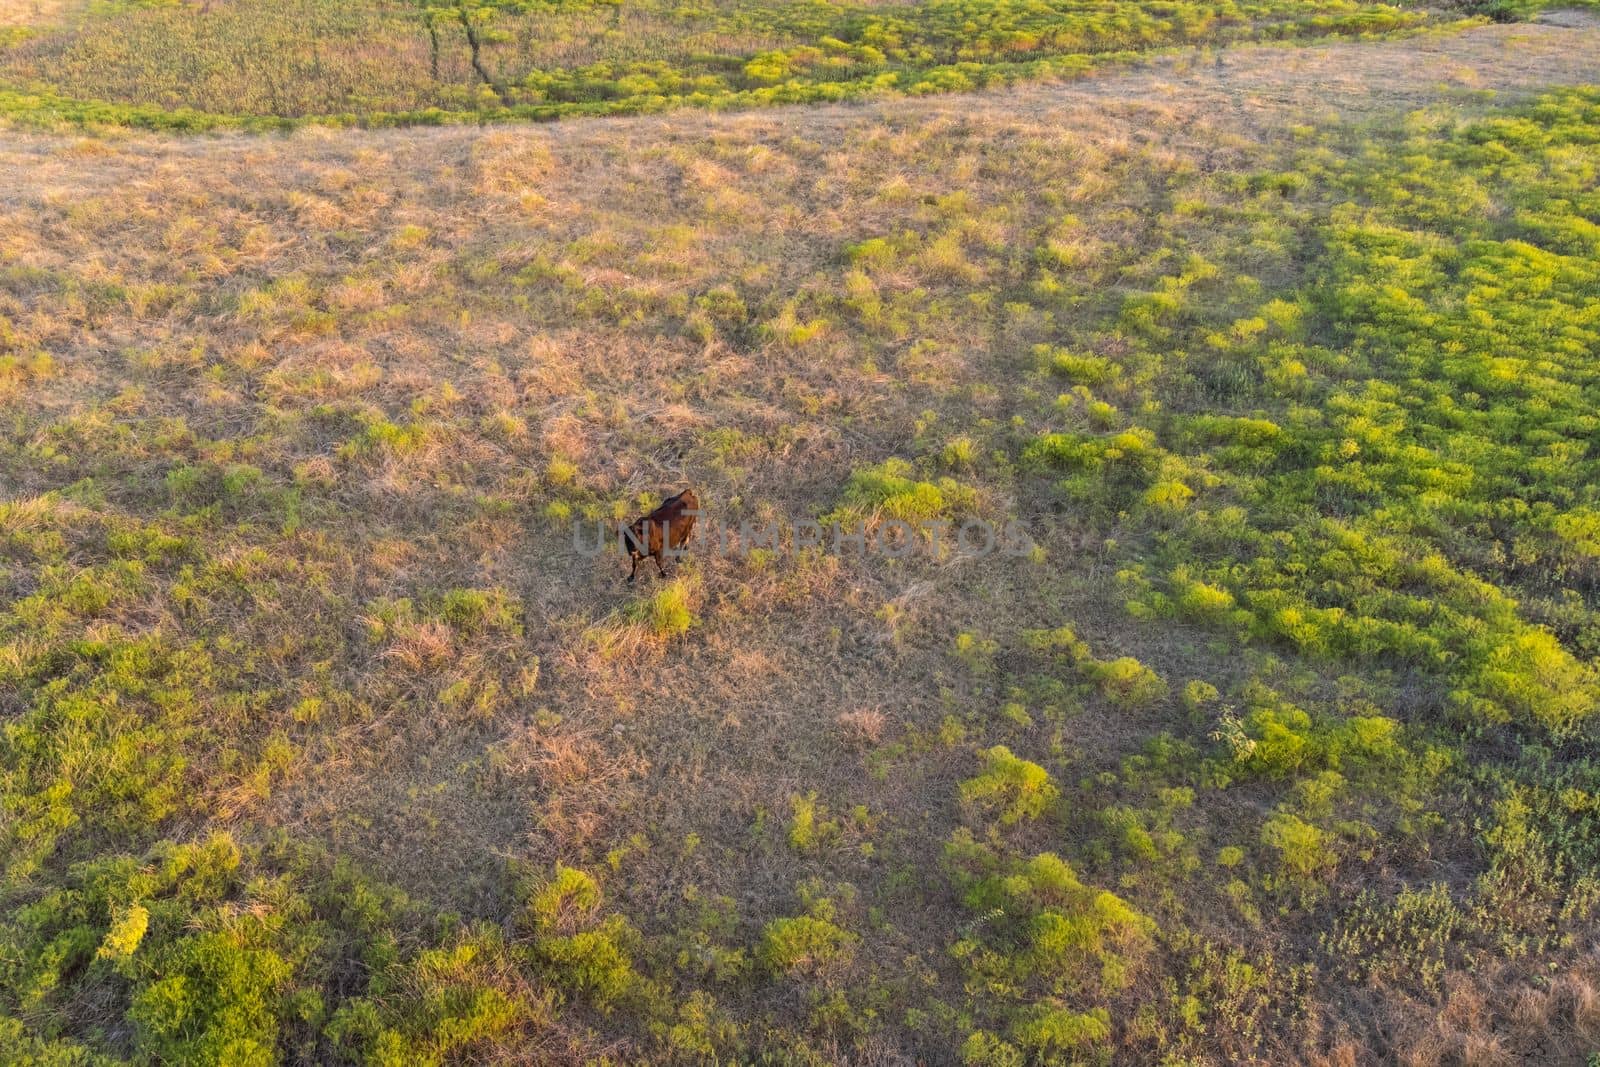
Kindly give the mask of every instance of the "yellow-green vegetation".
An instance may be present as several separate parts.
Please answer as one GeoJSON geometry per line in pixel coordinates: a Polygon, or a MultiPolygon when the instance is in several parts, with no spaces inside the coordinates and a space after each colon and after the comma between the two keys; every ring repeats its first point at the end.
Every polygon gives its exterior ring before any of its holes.
{"type": "Polygon", "coordinates": [[[825,517],[823,521],[844,527],[858,527],[883,518],[918,524],[954,517],[972,507],[976,497],[973,490],[948,476],[932,481],[919,479],[913,466],[903,458],[894,457],[881,464],[853,472],[844,488],[838,508],[825,517]]]}
{"type": "Polygon", "coordinates": [[[181,0],[97,0],[76,16],[0,37],[0,113],[33,123],[121,124],[179,130],[282,125],[310,117],[338,123],[389,124],[642,112],[682,106],[723,107],[844,100],[882,92],[928,94],[1071,76],[1154,49],[1200,44],[1382,34],[1422,26],[1426,12],[1352,0],[1112,0],[1094,5],[1058,0],[924,0],[894,4],[723,0],[689,6],[657,0],[236,0],[204,5],[181,0]]]}
{"type": "Polygon", "coordinates": [[[997,746],[983,753],[984,764],[980,773],[962,783],[960,791],[963,800],[976,803],[994,810],[1001,825],[1008,825],[1039,816],[1060,794],[1043,767],[1015,756],[1005,746],[997,746]]]}
{"type": "Polygon", "coordinates": [[[814,969],[847,958],[854,937],[824,917],[803,915],[794,917],[774,919],[764,928],[758,954],[761,961],[776,972],[793,972],[803,969],[814,969]]]}
{"type": "MultiPolygon", "coordinates": [[[[8,131],[0,147],[0,711],[0,1059],[8,1063],[363,1064],[610,1062],[1088,1064],[1579,1062],[1600,1047],[1595,957],[1600,865],[1600,87],[1558,87],[1590,73],[1600,28],[1485,25],[1464,35],[1209,57],[1090,84],[813,109],[484,128],[331,130],[208,138],[8,131]],[[1018,523],[1036,552],[716,551],[715,533],[814,520],[1018,523]],[[707,508],[699,542],[666,578],[580,544],[688,484],[707,508]]],[[[651,12],[748,36],[684,49],[742,57],[729,79],[793,78],[773,58],[846,24],[929,26],[888,68],[992,63],[1033,18],[1185,23],[1187,7],[1035,4],[962,6],[964,55],[945,55],[954,8],[821,4],[651,12]]],[[[493,97],[527,89],[509,55],[539,19],[620,19],[622,50],[640,8],[472,10],[493,97]]],[[[240,4],[90,6],[71,41],[173,21],[256,17],[240,4]]],[[[443,74],[464,64],[462,29],[435,8],[443,74]]],[[[1239,26],[1301,32],[1266,5],[1239,26]]],[[[416,9],[392,8],[393,33],[413,33],[416,9]]],[[[69,47],[43,29],[16,48],[69,47]]]]}
{"type": "Polygon", "coordinates": [[[655,634],[661,637],[676,637],[688,632],[695,620],[690,607],[690,589],[682,579],[673,581],[651,594],[634,608],[634,617],[646,623],[655,634]]]}

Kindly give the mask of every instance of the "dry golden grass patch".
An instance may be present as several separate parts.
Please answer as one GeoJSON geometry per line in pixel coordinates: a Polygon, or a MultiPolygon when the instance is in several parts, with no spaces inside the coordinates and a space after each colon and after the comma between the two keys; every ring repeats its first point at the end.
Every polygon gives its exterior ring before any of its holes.
{"type": "Polygon", "coordinates": [[[31,26],[49,26],[60,22],[68,15],[84,7],[84,0],[0,0],[0,27],[31,26]]]}

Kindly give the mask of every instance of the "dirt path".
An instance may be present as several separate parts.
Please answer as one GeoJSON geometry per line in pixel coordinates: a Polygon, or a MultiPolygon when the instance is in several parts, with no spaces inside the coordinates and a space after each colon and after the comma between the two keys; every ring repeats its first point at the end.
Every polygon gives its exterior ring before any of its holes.
{"type": "Polygon", "coordinates": [[[615,135],[616,128],[649,129],[666,138],[683,139],[750,123],[789,127],[802,123],[813,137],[852,127],[867,119],[890,121],[935,113],[988,118],[1049,119],[1085,106],[1126,115],[1152,110],[1257,129],[1304,121],[1311,117],[1349,120],[1446,103],[1467,107],[1527,97],[1552,87],[1600,82],[1600,13],[1573,10],[1547,12],[1535,23],[1485,25],[1464,31],[1378,42],[1339,41],[1307,46],[1245,46],[1162,57],[1138,68],[1055,85],[1024,85],[1000,91],[806,108],[802,114],[787,110],[689,116],[683,113],[561,123],[552,132],[558,139],[601,140],[615,135]]]}
{"type": "Polygon", "coordinates": [[[1461,32],[1374,43],[1339,42],[1300,47],[1245,47],[1195,56],[1167,58],[1145,70],[1037,92],[1038,104],[1046,106],[1055,99],[1084,98],[1151,102],[1175,97],[1202,111],[1230,110],[1245,114],[1311,109],[1351,116],[1420,107],[1443,100],[1469,98],[1479,94],[1523,96],[1552,85],[1585,83],[1600,78],[1600,14],[1565,10],[1534,24],[1488,25],[1461,32]]]}

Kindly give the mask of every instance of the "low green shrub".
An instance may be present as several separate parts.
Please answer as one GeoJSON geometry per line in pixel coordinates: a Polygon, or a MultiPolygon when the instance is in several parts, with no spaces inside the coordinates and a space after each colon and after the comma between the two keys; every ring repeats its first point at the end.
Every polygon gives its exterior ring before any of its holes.
{"type": "Polygon", "coordinates": [[[763,929],[756,957],[771,971],[782,974],[809,973],[849,959],[858,938],[826,918],[812,915],[802,915],[771,920],[763,929]]]}
{"type": "Polygon", "coordinates": [[[963,782],[960,787],[961,799],[996,814],[1000,825],[1007,826],[1039,817],[1057,800],[1059,791],[1043,767],[1015,756],[1005,746],[995,746],[982,754],[983,766],[979,774],[963,782]]]}

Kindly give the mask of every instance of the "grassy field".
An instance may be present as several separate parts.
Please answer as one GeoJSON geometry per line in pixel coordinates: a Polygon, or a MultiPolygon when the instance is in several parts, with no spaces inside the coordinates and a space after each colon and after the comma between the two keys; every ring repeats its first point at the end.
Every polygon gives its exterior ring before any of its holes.
{"type": "MultiPolygon", "coordinates": [[[[1029,80],[1068,78],[1154,50],[1183,46],[1392,33],[1430,24],[1429,12],[1351,0],[1102,0],[924,0],[850,4],[819,0],[713,0],[697,6],[654,0],[213,0],[96,0],[72,17],[40,17],[0,38],[0,114],[37,124],[88,122],[180,129],[278,125],[308,118],[335,123],[389,124],[641,112],[686,106],[722,108],[839,100],[884,93],[928,94],[1029,80]]],[[[1448,22],[1462,12],[1440,12],[1430,23],[1448,22]]]]}
{"type": "MultiPolygon", "coordinates": [[[[1074,85],[722,115],[690,112],[534,127],[297,130],[284,136],[0,133],[0,1059],[7,1063],[432,1063],[1427,1064],[1584,1063],[1600,1050],[1600,300],[1600,21],[1569,13],[1558,24],[1483,26],[1450,37],[1193,53],[1074,85]],[[1036,551],[987,555],[949,539],[900,559],[850,550],[696,551],[665,580],[573,542],[692,483],[711,529],[831,517],[1022,524],[1036,551]]],[[[762,26],[731,48],[787,48],[804,35],[762,26]]]]}

